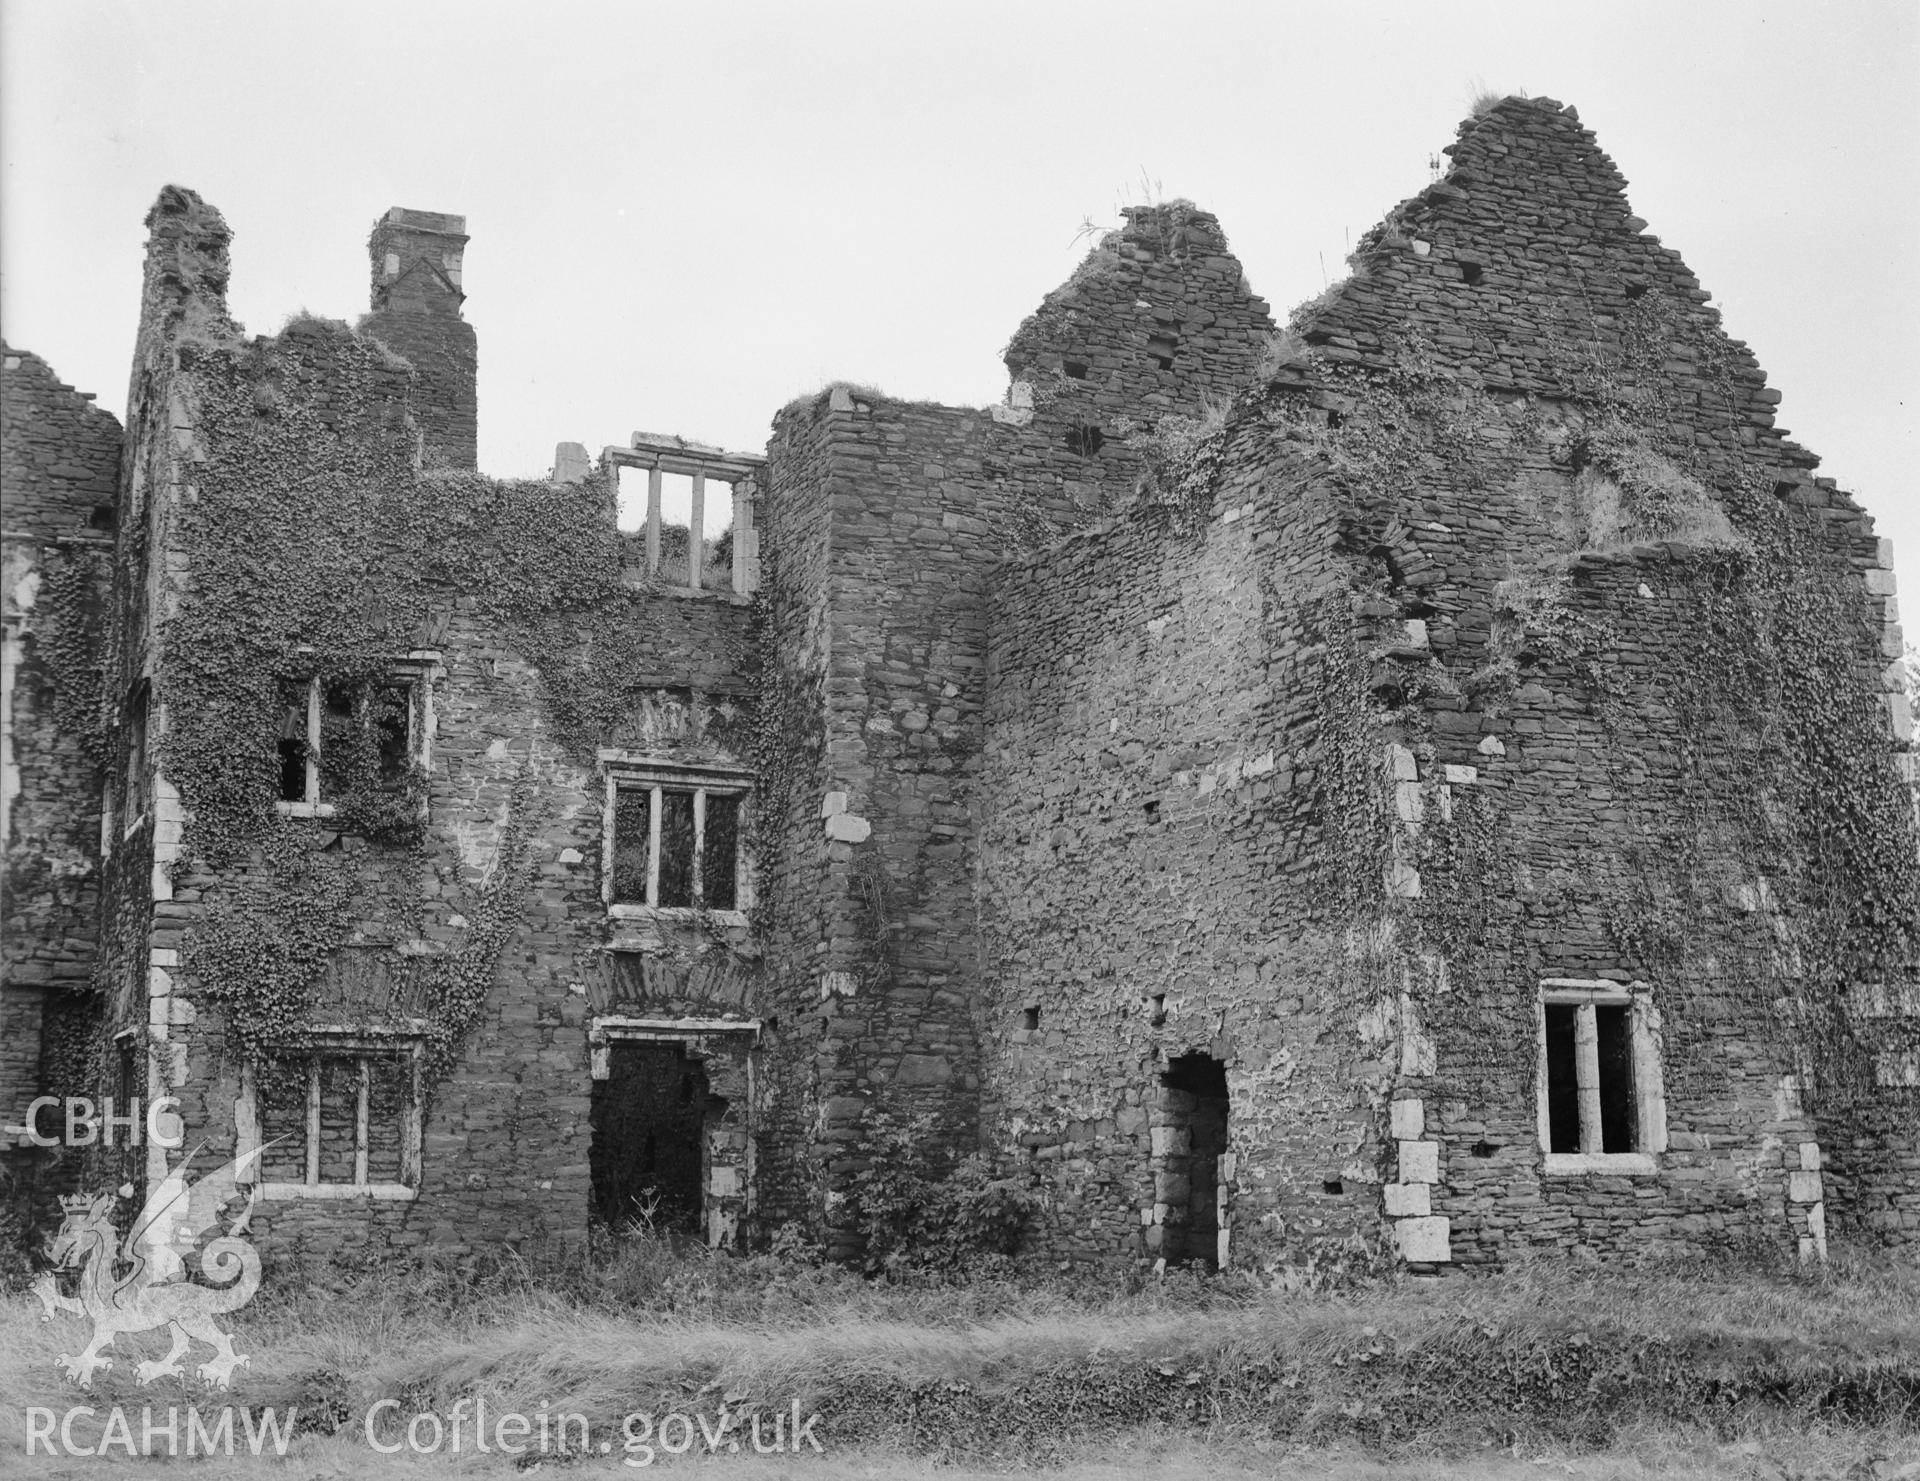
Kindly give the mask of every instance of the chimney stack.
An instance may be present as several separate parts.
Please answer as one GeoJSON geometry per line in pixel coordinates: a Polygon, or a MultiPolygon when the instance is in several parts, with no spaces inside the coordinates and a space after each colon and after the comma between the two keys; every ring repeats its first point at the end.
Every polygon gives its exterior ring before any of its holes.
{"type": "Polygon", "coordinates": [[[424,459],[427,464],[471,469],[477,466],[477,346],[473,329],[461,318],[463,252],[468,240],[463,216],[394,207],[375,223],[369,240],[372,310],[359,327],[411,362],[417,375],[413,413],[424,435],[424,459]]]}

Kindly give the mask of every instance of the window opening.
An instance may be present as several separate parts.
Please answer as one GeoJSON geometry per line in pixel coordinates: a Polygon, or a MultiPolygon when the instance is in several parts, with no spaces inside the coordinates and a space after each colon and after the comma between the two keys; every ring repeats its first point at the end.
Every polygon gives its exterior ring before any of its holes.
{"type": "Polygon", "coordinates": [[[309,1187],[417,1184],[417,1098],[415,1049],[411,1044],[391,1047],[326,1046],[271,1055],[254,1065],[253,1082],[262,1146],[262,1178],[269,1183],[309,1187]]]}
{"type": "Polygon", "coordinates": [[[364,683],[317,679],[285,681],[280,686],[281,717],[277,739],[279,800],[285,811],[325,813],[344,788],[352,769],[356,749],[373,762],[377,784],[392,791],[403,788],[420,748],[419,682],[405,679],[364,683]]]}
{"type": "Polygon", "coordinates": [[[1062,368],[1066,377],[1083,380],[1087,378],[1089,371],[1089,366],[1084,363],[1072,361],[1065,361],[1062,368]]]}
{"type": "Polygon", "coordinates": [[[1550,1154],[1626,1154],[1659,1150],[1646,1142],[1659,1133],[1643,1124],[1643,1110],[1660,1116],[1657,1090],[1651,1108],[1640,1105],[1640,1078],[1656,1068],[1638,1064],[1638,1055],[1653,1053],[1650,1046],[1637,1045],[1633,1003],[1609,993],[1571,993],[1543,1001],[1545,1131],[1546,1149],[1550,1154]]]}
{"type": "Polygon", "coordinates": [[[129,741],[126,785],[127,815],[129,830],[147,815],[150,799],[148,764],[148,725],[150,702],[150,686],[142,680],[135,688],[128,701],[127,718],[129,741]]]}
{"type": "Polygon", "coordinates": [[[1069,452],[1079,457],[1091,457],[1097,454],[1104,443],[1104,435],[1098,427],[1086,425],[1072,427],[1066,434],[1065,445],[1069,452]]]}
{"type": "Polygon", "coordinates": [[[1160,333],[1150,337],[1148,343],[1148,352],[1156,362],[1158,368],[1164,371],[1173,370],[1178,341],[1176,337],[1168,333],[1160,333]]]}
{"type": "Polygon", "coordinates": [[[753,588],[754,544],[749,486],[761,460],[673,437],[635,433],[630,447],[608,447],[604,457],[616,470],[615,518],[617,528],[644,547],[644,570],[669,587],[748,594],[753,588]]]}
{"type": "Polygon", "coordinates": [[[612,842],[608,904],[678,909],[739,910],[740,813],[745,794],[738,790],[616,780],[612,804],[612,842]]]}

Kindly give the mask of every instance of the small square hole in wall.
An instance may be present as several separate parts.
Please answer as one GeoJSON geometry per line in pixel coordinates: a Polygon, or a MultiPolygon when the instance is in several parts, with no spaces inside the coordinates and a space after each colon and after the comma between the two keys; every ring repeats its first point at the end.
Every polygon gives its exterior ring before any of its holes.
{"type": "Polygon", "coordinates": [[[1166,1023],[1165,1000],[1164,994],[1154,994],[1149,997],[1150,1011],[1150,1022],[1153,1027],[1162,1027],[1166,1023]]]}
{"type": "Polygon", "coordinates": [[[1151,336],[1148,342],[1148,353],[1155,361],[1158,368],[1162,370],[1173,370],[1179,341],[1172,335],[1163,333],[1151,336]]]}
{"type": "Polygon", "coordinates": [[[1159,821],[1160,815],[1160,803],[1157,799],[1144,802],[1143,811],[1147,823],[1155,823],[1159,821]]]}
{"type": "Polygon", "coordinates": [[[1065,437],[1065,445],[1068,451],[1076,456],[1091,457],[1097,454],[1104,443],[1104,435],[1098,427],[1083,425],[1070,428],[1065,437]]]}
{"type": "Polygon", "coordinates": [[[1036,1006],[1030,1006],[1022,1010],[1022,1027],[1028,1031],[1036,1031],[1040,1025],[1040,1009],[1036,1006]]]}
{"type": "Polygon", "coordinates": [[[1481,264],[1463,260],[1459,265],[1462,280],[1469,285],[1478,285],[1482,281],[1484,270],[1481,264]]]}
{"type": "Polygon", "coordinates": [[[1328,1179],[1323,1182],[1323,1192],[1330,1195],[1339,1195],[1344,1193],[1344,1185],[1341,1179],[1328,1179]]]}
{"type": "Polygon", "coordinates": [[[89,519],[89,527],[96,531],[111,532],[116,528],[116,508],[112,505],[98,505],[93,507],[89,519]]]}
{"type": "Polygon", "coordinates": [[[1637,300],[1645,296],[1648,291],[1648,285],[1643,282],[1629,282],[1625,288],[1625,297],[1629,300],[1637,300]]]}
{"type": "Polygon", "coordinates": [[[1483,1159],[1489,1159],[1495,1156],[1497,1149],[1495,1145],[1485,1140],[1480,1140],[1471,1147],[1471,1155],[1476,1158],[1483,1159]]]}
{"type": "Polygon", "coordinates": [[[1063,362],[1062,370],[1066,377],[1076,379],[1083,380],[1087,378],[1089,371],[1088,364],[1068,360],[1063,362]]]}

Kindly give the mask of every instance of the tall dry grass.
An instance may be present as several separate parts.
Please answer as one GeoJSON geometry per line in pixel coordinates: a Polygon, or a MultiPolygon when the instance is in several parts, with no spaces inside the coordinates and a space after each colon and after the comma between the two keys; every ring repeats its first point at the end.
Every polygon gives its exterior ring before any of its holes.
{"type": "MultiPolygon", "coordinates": [[[[595,1262],[570,1265],[506,1258],[483,1269],[431,1260],[363,1275],[334,1291],[275,1285],[227,1322],[250,1361],[226,1396],[191,1380],[136,1387],[132,1367],[160,1343],[122,1339],[115,1366],[84,1399],[59,1376],[54,1359],[85,1339],[77,1321],[43,1324],[32,1298],[9,1295],[0,1310],[0,1465],[23,1455],[26,1406],[220,1404],[297,1408],[318,1431],[298,1440],[299,1454],[358,1475],[382,1475],[358,1428],[369,1405],[385,1398],[444,1415],[461,1398],[525,1414],[542,1404],[588,1416],[600,1434],[634,1411],[801,1406],[827,1414],[831,1463],[786,1461],[806,1474],[922,1474],[923,1462],[1048,1463],[1071,1475],[1122,1474],[1159,1446],[1158,1475],[1275,1474],[1266,1465],[1326,1464],[1325,1475],[1538,1475],[1515,1457],[1558,1455],[1567,1475],[1845,1475],[1898,1475],[1911,1458],[1912,1397],[1920,1388],[1920,1271],[1888,1261],[1842,1263],[1819,1273],[1686,1261],[1623,1272],[1542,1265],[1489,1277],[1383,1281],[1346,1290],[1282,1294],[1245,1279],[1087,1284],[1009,1280],[885,1285],[821,1265],[674,1252],[656,1241],[635,1241],[595,1262]],[[1791,1454],[1798,1472],[1759,1467],[1791,1454]]],[[[722,1456],[759,1475],[772,1463],[722,1456]]]]}

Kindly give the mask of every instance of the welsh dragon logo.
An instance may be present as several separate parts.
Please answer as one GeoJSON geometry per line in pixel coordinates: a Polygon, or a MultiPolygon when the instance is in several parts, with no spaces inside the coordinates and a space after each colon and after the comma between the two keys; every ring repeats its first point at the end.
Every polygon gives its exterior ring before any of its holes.
{"type": "Polygon", "coordinates": [[[133,1190],[62,1197],[63,1222],[47,1248],[55,1269],[40,1276],[32,1288],[45,1308],[44,1321],[60,1311],[92,1320],[93,1338],[76,1358],[61,1354],[59,1365],[79,1385],[90,1388],[95,1370],[112,1368],[112,1359],[102,1355],[121,1333],[137,1333],[165,1325],[171,1329],[172,1347],[162,1360],[139,1362],[135,1374],[140,1384],[184,1373],[181,1361],[196,1339],[214,1349],[214,1356],[197,1367],[200,1377],[223,1388],[248,1358],[235,1352],[231,1337],[214,1322],[215,1316],[243,1307],[259,1289],[261,1277],[260,1255],[245,1236],[259,1192],[252,1166],[266,1148],[255,1148],[188,1185],[185,1175],[199,1148],[165,1176],[146,1201],[123,1242],[110,1219],[115,1204],[133,1190]],[[199,1270],[213,1285],[196,1284],[187,1277],[186,1258],[209,1232],[214,1234],[199,1257],[199,1270]],[[60,1293],[59,1271],[77,1271],[78,1297],[60,1293]],[[224,1207],[242,1197],[246,1202],[223,1231],[216,1230],[224,1207]]]}

